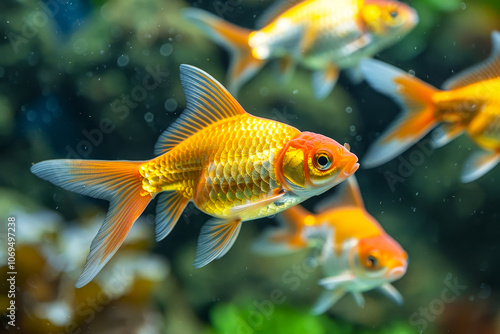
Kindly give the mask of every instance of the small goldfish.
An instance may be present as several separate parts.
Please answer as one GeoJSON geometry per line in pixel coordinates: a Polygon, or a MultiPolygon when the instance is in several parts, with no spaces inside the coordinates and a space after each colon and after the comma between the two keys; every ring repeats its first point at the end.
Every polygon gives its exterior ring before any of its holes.
{"type": "Polygon", "coordinates": [[[298,63],[314,71],[313,78],[314,93],[317,98],[325,98],[336,84],[340,69],[353,69],[350,76],[359,82],[361,78],[356,68],[361,58],[370,57],[396,42],[417,24],[418,16],[415,10],[405,4],[392,0],[295,0],[293,1],[279,1],[268,9],[257,22],[258,30],[250,30],[233,25],[207,12],[197,9],[188,9],[185,13],[186,17],[201,28],[203,32],[232,53],[232,59],[228,75],[229,89],[233,94],[261,68],[269,60],[278,58],[278,70],[284,81],[290,76],[298,63]]]}
{"type": "Polygon", "coordinates": [[[93,279],[119,248],[133,224],[153,198],[159,195],[156,211],[156,238],[159,242],[170,233],[188,203],[193,202],[198,209],[214,217],[203,226],[201,231],[194,266],[201,267],[225,254],[233,244],[239,232],[242,222],[272,215],[299,203],[312,196],[320,194],[352,175],[358,168],[357,157],[345,147],[330,138],[310,132],[302,132],[288,125],[248,114],[219,82],[201,70],[189,65],[180,65],[181,81],[186,97],[187,104],[185,112],[160,136],[155,148],[156,158],[146,161],[47,160],[33,165],[31,170],[35,175],[67,190],[110,201],[110,207],[104,222],[92,243],[83,272],[76,283],[77,288],[83,286],[93,279]]]}
{"type": "Polygon", "coordinates": [[[274,228],[265,232],[262,238],[255,243],[254,248],[258,253],[269,254],[279,254],[307,248],[317,248],[320,244],[321,254],[318,261],[327,277],[320,280],[319,284],[327,289],[317,302],[312,311],[316,314],[320,314],[326,311],[347,293],[352,293],[356,301],[360,306],[364,305],[364,299],[361,293],[373,289],[379,289],[398,303],[403,302],[400,293],[389,283],[401,278],[405,274],[407,267],[407,254],[397,242],[387,234],[373,216],[366,211],[355,176],[351,176],[347,181],[340,185],[338,194],[318,204],[317,210],[319,214],[312,214],[299,205],[293,207],[281,213],[277,217],[282,224],[282,228],[274,228]]]}
{"type": "Polygon", "coordinates": [[[369,168],[378,166],[396,157],[419,140],[440,123],[444,123],[433,134],[433,147],[441,147],[465,132],[482,150],[471,155],[466,162],[461,177],[462,182],[470,182],[480,177],[497,165],[500,159],[500,90],[500,32],[492,32],[492,53],[487,60],[468,69],[447,80],[444,84],[444,90],[439,90],[400,70],[379,61],[366,59],[360,65],[368,82],[374,89],[391,97],[406,110],[371,147],[364,158],[364,166],[369,168]]]}

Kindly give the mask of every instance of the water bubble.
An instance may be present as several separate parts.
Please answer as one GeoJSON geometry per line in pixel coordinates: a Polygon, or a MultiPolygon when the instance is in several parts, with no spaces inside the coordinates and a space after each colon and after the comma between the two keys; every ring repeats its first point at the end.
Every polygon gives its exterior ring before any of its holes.
{"type": "Polygon", "coordinates": [[[486,299],[490,297],[491,293],[491,287],[488,285],[483,283],[480,285],[480,289],[478,293],[478,298],[482,299],[486,299]]]}
{"type": "Polygon", "coordinates": [[[416,75],[414,74],[416,74],[414,70],[410,70],[408,71],[409,75],[414,76],[416,75]]]}
{"type": "Polygon", "coordinates": [[[165,109],[170,112],[174,112],[177,108],[178,105],[176,100],[173,98],[169,98],[165,103],[165,109]]]}
{"type": "Polygon", "coordinates": [[[346,107],[345,111],[347,111],[345,112],[349,114],[352,113],[353,110],[352,107],[348,106],[349,107],[346,107]]]}
{"type": "Polygon", "coordinates": [[[149,123],[153,121],[154,119],[154,115],[150,112],[146,112],[148,113],[145,113],[144,117],[145,121],[149,123]]]}
{"type": "Polygon", "coordinates": [[[464,10],[468,7],[467,6],[465,2],[461,2],[460,4],[460,8],[463,10],[464,10]]]}
{"type": "Polygon", "coordinates": [[[160,48],[160,54],[163,56],[168,57],[171,53],[172,55],[173,50],[173,46],[169,43],[164,43],[160,48]]]}
{"type": "Polygon", "coordinates": [[[31,110],[29,110],[27,114],[27,117],[28,121],[32,122],[36,120],[36,115],[35,111],[31,110]]]}
{"type": "Polygon", "coordinates": [[[102,55],[106,52],[104,50],[100,50],[100,54],[102,55]]]}
{"type": "Polygon", "coordinates": [[[298,90],[294,90],[292,93],[295,95],[296,95],[300,92],[298,90]]]}
{"type": "Polygon", "coordinates": [[[351,125],[349,129],[350,129],[351,132],[355,132],[356,131],[356,127],[353,125],[351,125]]]}
{"type": "Polygon", "coordinates": [[[129,61],[129,60],[128,56],[124,55],[122,55],[118,57],[117,61],[117,65],[120,67],[124,67],[128,65],[129,61]]]}

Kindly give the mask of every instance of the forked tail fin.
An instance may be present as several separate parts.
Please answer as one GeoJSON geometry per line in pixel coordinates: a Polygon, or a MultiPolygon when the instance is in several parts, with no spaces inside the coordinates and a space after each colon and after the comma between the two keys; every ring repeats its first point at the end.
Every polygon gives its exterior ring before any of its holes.
{"type": "Polygon", "coordinates": [[[143,190],[142,185],[142,178],[139,172],[139,166],[145,162],[119,161],[71,160],[49,160],[32,165],[31,170],[35,175],[67,190],[75,192],[92,197],[110,201],[110,206],[104,222],[95,238],[92,242],[83,272],[75,284],[77,288],[84,286],[94,278],[115,253],[121,245],[133,224],[144,210],[152,198],[152,194],[143,190]]]}
{"type": "Polygon", "coordinates": [[[366,168],[370,168],[378,166],[396,157],[414,144],[439,123],[435,116],[435,107],[432,98],[437,89],[412,76],[407,73],[382,62],[371,59],[366,59],[361,62],[360,67],[367,82],[376,90],[393,98],[404,110],[403,114],[393,122],[380,138],[370,147],[363,160],[362,166],[366,168]]]}
{"type": "Polygon", "coordinates": [[[184,11],[184,16],[195,24],[214,41],[228,50],[231,54],[231,62],[228,74],[228,87],[230,92],[235,95],[240,87],[247,81],[265,64],[266,60],[262,59],[258,59],[253,56],[252,49],[249,45],[249,37],[253,30],[242,28],[225,21],[214,15],[202,10],[190,8],[184,11]]]}

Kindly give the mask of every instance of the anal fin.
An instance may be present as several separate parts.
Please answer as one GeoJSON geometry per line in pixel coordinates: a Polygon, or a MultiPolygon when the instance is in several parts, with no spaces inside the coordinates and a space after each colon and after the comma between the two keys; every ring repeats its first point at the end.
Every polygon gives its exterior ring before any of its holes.
{"type": "Polygon", "coordinates": [[[239,233],[241,226],[241,219],[229,221],[213,218],[206,222],[204,226],[202,227],[198,242],[194,264],[195,268],[200,268],[206,265],[215,259],[221,258],[233,245],[239,233]]]}

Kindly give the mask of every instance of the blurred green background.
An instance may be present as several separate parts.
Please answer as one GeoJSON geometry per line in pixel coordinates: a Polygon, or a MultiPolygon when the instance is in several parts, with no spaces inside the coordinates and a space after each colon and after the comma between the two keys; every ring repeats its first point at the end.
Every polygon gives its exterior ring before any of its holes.
{"type": "MultiPolygon", "coordinates": [[[[273,3],[268,0],[167,0],[21,1],[5,0],[0,3],[0,28],[4,36],[0,41],[0,210],[6,226],[7,216],[15,216],[18,223],[17,260],[17,328],[1,327],[0,332],[10,330],[22,333],[218,333],[417,333],[425,323],[425,333],[498,333],[500,329],[500,205],[500,167],[471,184],[460,184],[459,177],[463,162],[477,148],[465,135],[430,153],[417,165],[407,164],[416,147],[379,168],[356,172],[367,209],[410,254],[409,272],[396,284],[406,303],[398,307],[376,292],[367,293],[367,306],[359,309],[350,296],[344,298],[327,314],[316,318],[307,312],[322,290],[316,284],[322,273],[316,271],[300,279],[300,286],[292,291],[283,276],[300,263],[307,253],[268,258],[250,253],[251,243],[272,220],[266,219],[246,224],[232,250],[221,259],[199,270],[192,266],[198,233],[207,216],[189,206],[175,230],[164,240],[154,244],[154,205],[147,208],[133,234],[95,282],[78,291],[73,288],[87,254],[90,242],[106,211],[108,203],[71,193],[33,176],[28,169],[34,163],[45,159],[71,158],[139,160],[153,158],[153,146],[161,132],[181,114],[185,102],[179,79],[179,64],[196,65],[224,83],[229,55],[181,17],[180,10],[185,7],[200,7],[241,26],[252,27],[259,14],[273,3]],[[465,286],[451,303],[440,302],[447,281],[456,281],[465,286]],[[269,302],[274,289],[284,292],[283,303],[269,302]],[[118,288],[107,286],[117,271],[118,288]],[[122,267],[130,267],[124,279],[119,273],[122,267]],[[157,79],[157,85],[148,85],[150,78],[157,79]],[[420,310],[429,309],[425,317],[420,310]]],[[[249,113],[288,123],[301,129],[325,134],[342,143],[347,141],[362,164],[364,151],[400,111],[391,100],[374,92],[364,83],[354,86],[343,73],[333,93],[321,102],[312,98],[311,72],[300,67],[287,85],[277,85],[269,65],[239,91],[238,100],[249,113]]],[[[382,60],[408,71],[438,87],[451,75],[486,58],[491,50],[491,31],[500,29],[500,2],[496,0],[415,0],[407,2],[419,11],[420,23],[402,42],[376,56],[382,60]]],[[[1,282],[0,310],[7,308],[7,283],[1,282]]],[[[313,198],[303,204],[310,210],[320,198],[313,198]]],[[[3,256],[6,227],[0,231],[3,256]]]]}

